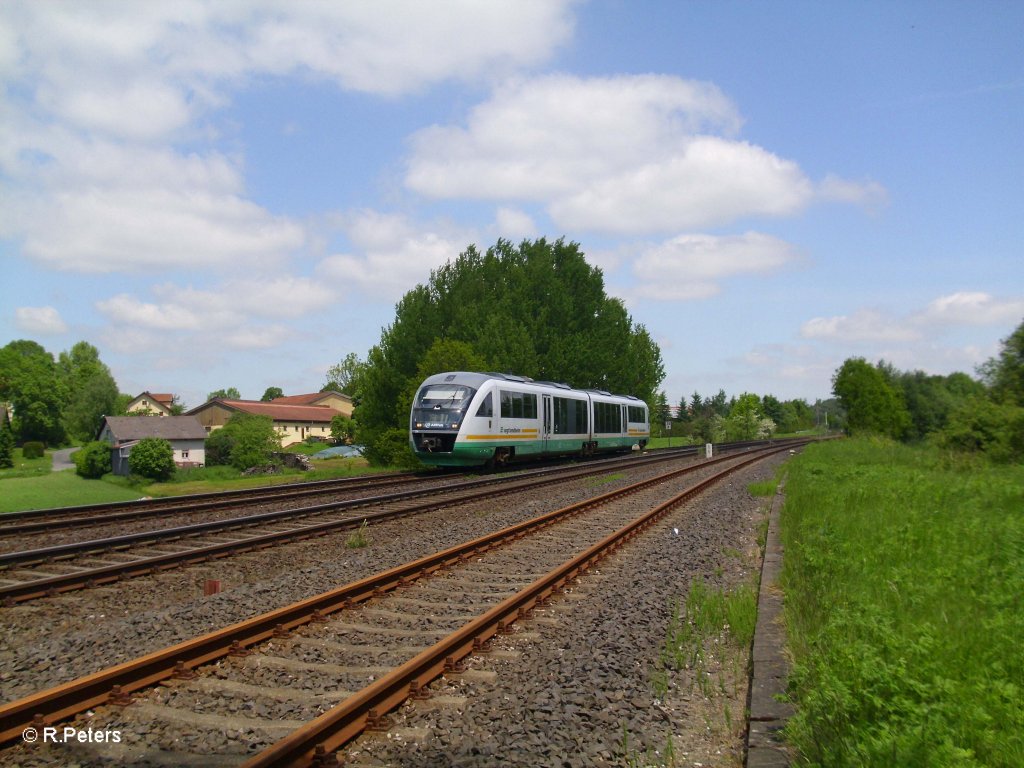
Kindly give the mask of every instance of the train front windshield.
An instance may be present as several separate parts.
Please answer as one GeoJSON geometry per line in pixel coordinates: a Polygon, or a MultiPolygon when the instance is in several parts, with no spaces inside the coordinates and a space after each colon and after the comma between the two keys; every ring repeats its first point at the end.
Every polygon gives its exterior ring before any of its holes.
{"type": "Polygon", "coordinates": [[[457,428],[462,420],[464,411],[468,406],[475,392],[472,388],[461,385],[445,384],[433,384],[420,389],[413,406],[413,423],[415,428],[423,429],[440,428],[457,428]]]}

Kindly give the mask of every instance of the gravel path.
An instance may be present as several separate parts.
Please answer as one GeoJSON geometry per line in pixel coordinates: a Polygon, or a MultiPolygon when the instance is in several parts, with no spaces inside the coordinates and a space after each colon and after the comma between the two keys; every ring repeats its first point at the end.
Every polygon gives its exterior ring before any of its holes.
{"type": "Polygon", "coordinates": [[[71,457],[71,455],[79,450],[78,446],[73,448],[61,449],[53,451],[51,455],[52,459],[52,471],[62,471],[68,469],[74,469],[75,465],[71,457]]]}

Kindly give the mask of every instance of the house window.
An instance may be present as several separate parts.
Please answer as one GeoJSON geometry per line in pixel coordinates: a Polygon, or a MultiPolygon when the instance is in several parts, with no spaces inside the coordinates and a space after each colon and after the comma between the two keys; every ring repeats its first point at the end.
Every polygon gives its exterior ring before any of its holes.
{"type": "Polygon", "coordinates": [[[186,461],[189,457],[189,451],[187,450],[182,450],[181,453],[181,459],[186,461]]]}

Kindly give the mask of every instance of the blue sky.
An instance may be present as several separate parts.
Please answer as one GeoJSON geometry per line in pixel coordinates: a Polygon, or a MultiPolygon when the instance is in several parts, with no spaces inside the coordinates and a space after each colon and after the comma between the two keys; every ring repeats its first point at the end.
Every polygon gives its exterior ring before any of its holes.
{"type": "Polygon", "coordinates": [[[97,346],[124,392],[174,392],[193,407],[211,390],[232,386],[254,400],[270,385],[294,394],[320,389],[327,369],[352,351],[365,359],[404,293],[469,245],[542,236],[575,241],[662,348],[670,403],[694,392],[771,393],[784,399],[829,397],[831,376],[845,358],[857,355],[931,373],[972,372],[1024,318],[1024,4],[1017,2],[469,2],[395,2],[368,3],[222,2],[6,2],[0,6],[0,342],[29,337],[56,354],[82,338],[97,346]]]}

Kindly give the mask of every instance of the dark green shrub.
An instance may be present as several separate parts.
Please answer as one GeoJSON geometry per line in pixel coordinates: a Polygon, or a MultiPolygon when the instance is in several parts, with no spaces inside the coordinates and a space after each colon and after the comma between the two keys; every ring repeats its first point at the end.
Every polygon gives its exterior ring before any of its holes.
{"type": "Polygon", "coordinates": [[[23,444],[22,451],[24,460],[42,458],[45,454],[45,447],[43,443],[38,441],[28,441],[23,444]]]}
{"type": "Polygon", "coordinates": [[[160,438],[143,438],[132,449],[128,459],[129,468],[133,474],[156,480],[165,480],[173,474],[175,469],[172,446],[168,441],[160,438]]]}
{"type": "Polygon", "coordinates": [[[404,469],[412,469],[422,466],[409,445],[408,431],[401,429],[389,429],[378,436],[372,443],[368,443],[364,451],[364,455],[374,466],[387,466],[404,469]]]}
{"type": "Polygon", "coordinates": [[[13,468],[14,464],[13,458],[15,443],[14,435],[10,423],[6,407],[3,407],[2,421],[0,421],[0,468],[13,468]]]}
{"type": "Polygon", "coordinates": [[[76,474],[85,478],[94,479],[112,471],[111,445],[102,441],[95,441],[88,444],[73,454],[72,458],[76,467],[76,474]]]}
{"type": "Polygon", "coordinates": [[[212,432],[205,440],[205,466],[226,466],[231,464],[231,457],[236,441],[234,433],[230,429],[222,428],[212,432]]]}

